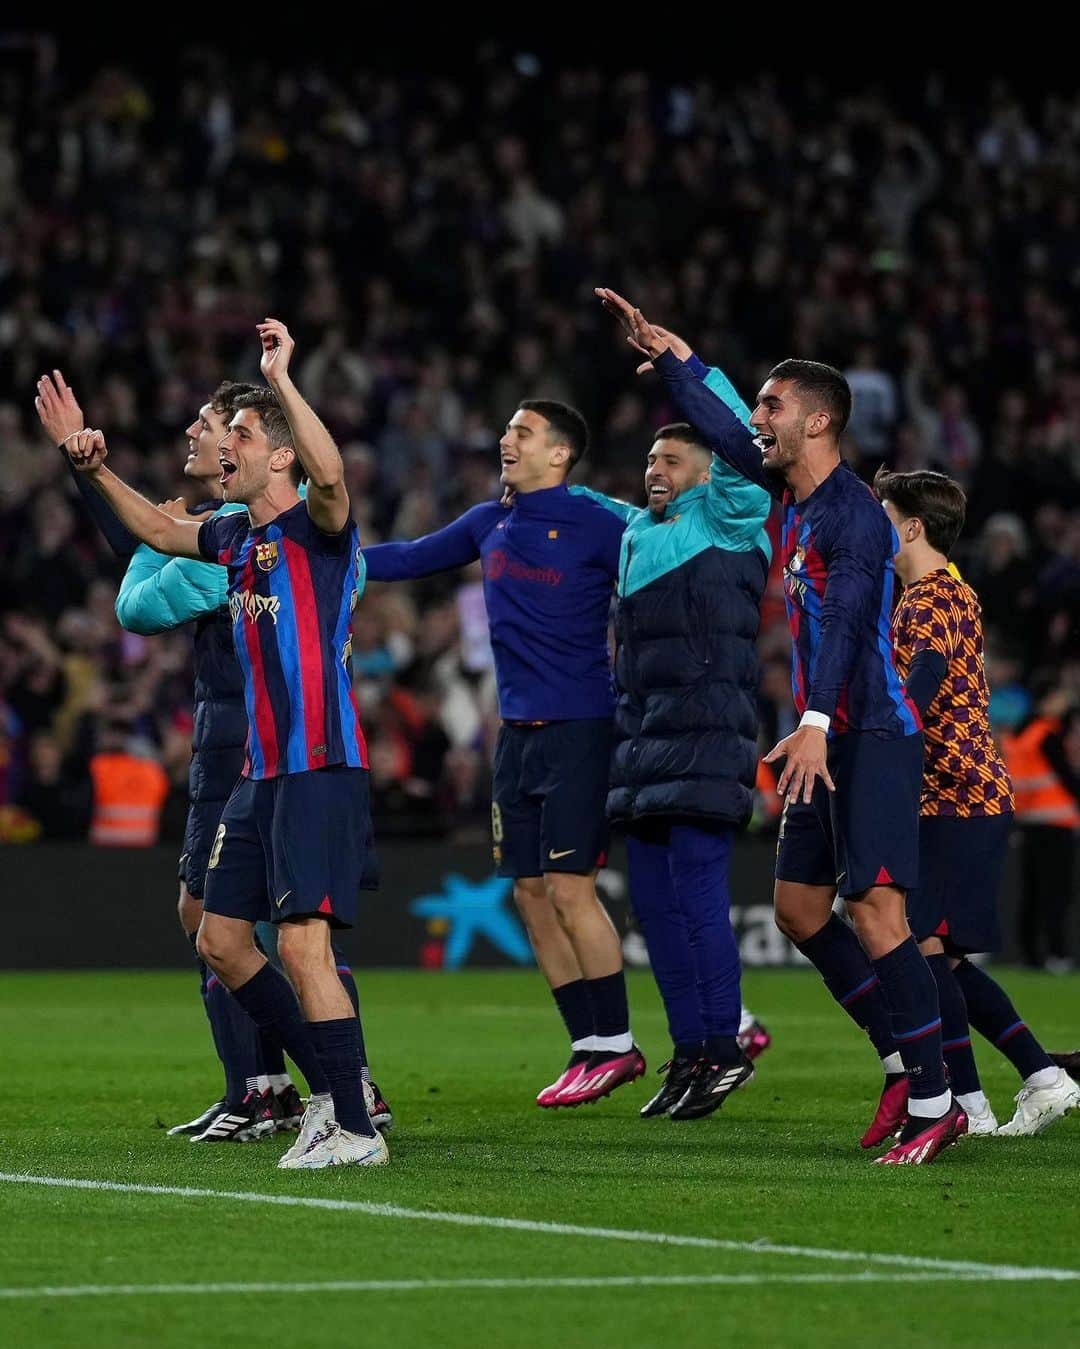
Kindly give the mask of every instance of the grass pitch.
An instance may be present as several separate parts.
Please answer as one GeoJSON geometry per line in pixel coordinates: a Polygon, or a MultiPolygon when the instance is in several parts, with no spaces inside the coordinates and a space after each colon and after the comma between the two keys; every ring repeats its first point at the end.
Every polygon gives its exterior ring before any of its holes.
{"type": "MultiPolygon", "coordinates": [[[[1019,1344],[1080,1342],[1080,1281],[1059,1274],[1080,1269],[1080,1117],[1064,1119],[1039,1139],[968,1139],[928,1169],[874,1168],[856,1146],[880,1085],[873,1053],[809,972],[748,975],[745,996],[775,1036],[753,1082],[712,1119],[679,1125],[636,1115],[656,1080],[652,1075],[597,1106],[544,1113],[531,1099],[561,1068],[563,1036],[538,973],[359,973],[374,1073],[395,1109],[391,1167],[373,1171],[277,1172],[274,1163],[288,1140],[205,1147],[166,1137],[164,1127],[201,1111],[221,1089],[193,975],[106,973],[0,976],[0,1021],[9,1104],[0,1125],[0,1173],[93,1181],[87,1189],[0,1180],[0,1344],[13,1346],[217,1346],[259,1339],[324,1346],[456,1346],[863,1345],[878,1338],[914,1346],[1019,1344]],[[466,1217],[526,1220],[515,1227],[465,1221],[466,1217]],[[705,1239],[695,1243],[657,1241],[652,1234],[705,1239]]],[[[1003,979],[1024,1015],[1052,1048],[1080,1042],[1080,981],[1006,972],[1003,979]]],[[[654,1068],[667,1055],[662,1013],[649,975],[630,976],[635,1032],[654,1068]]],[[[1004,1059],[980,1045],[984,1083],[1001,1119],[1018,1085],[1004,1059]]]]}

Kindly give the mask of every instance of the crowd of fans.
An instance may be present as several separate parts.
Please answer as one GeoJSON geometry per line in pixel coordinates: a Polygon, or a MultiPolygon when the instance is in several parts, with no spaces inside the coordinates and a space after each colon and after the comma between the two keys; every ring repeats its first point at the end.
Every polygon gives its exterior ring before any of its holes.
{"type": "MultiPolygon", "coordinates": [[[[749,397],[774,361],[798,353],[844,367],[856,394],[845,454],[868,480],[880,464],[947,470],[969,490],[969,519],[958,562],[982,595],[997,721],[1010,726],[1029,711],[1031,679],[1045,675],[1080,697],[1080,97],[1022,97],[991,81],[961,104],[933,77],[894,100],[872,91],[836,94],[818,80],[675,78],[563,68],[492,47],[459,77],[407,78],[299,64],[292,72],[199,46],[177,53],[171,83],[114,65],[87,70],[44,42],[30,45],[0,79],[0,789],[8,836],[86,837],[93,756],[113,749],[158,760],[169,782],[161,834],[174,838],[182,822],[190,728],[190,653],[185,633],[147,639],[122,632],[113,615],[118,566],[80,507],[60,454],[42,438],[32,411],[35,377],[58,365],[76,390],[91,426],[105,428],[115,469],[156,500],[176,495],[186,448],[182,429],[221,378],[259,379],[254,323],[269,312],[286,319],[298,342],[298,382],[338,438],[364,540],[416,537],[497,492],[497,435],[522,397],[561,397],[585,411],[595,439],[580,479],[638,501],[650,435],[672,412],[591,295],[594,284],[612,284],[685,336],[749,397]]],[[[354,620],[354,677],[369,737],[378,827],[441,832],[483,827],[496,705],[480,578],[474,569],[409,586],[370,587],[354,620]]],[[[762,739],[771,743],[793,726],[782,592],[774,576],[762,618],[762,739]]]]}

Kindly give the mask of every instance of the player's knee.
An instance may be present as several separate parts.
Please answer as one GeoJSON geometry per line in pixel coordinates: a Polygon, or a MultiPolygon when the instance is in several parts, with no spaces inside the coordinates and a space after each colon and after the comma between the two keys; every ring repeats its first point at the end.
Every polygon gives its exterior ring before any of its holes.
{"type": "Polygon", "coordinates": [[[277,925],[278,955],[287,972],[292,976],[300,976],[333,963],[327,934],[322,928],[306,924],[283,922],[277,925]]]}
{"type": "Polygon", "coordinates": [[[208,930],[204,922],[198,929],[196,940],[196,950],[200,958],[208,965],[217,972],[221,971],[228,961],[229,953],[228,944],[220,939],[220,935],[208,930]]]}
{"type": "Polygon", "coordinates": [[[911,936],[902,902],[898,906],[894,904],[880,904],[869,898],[848,903],[848,911],[860,942],[873,960],[893,950],[911,936]]]}
{"type": "Polygon", "coordinates": [[[552,873],[544,876],[544,888],[546,896],[564,922],[597,902],[595,890],[588,878],[572,873],[552,873]]]}
{"type": "Polygon", "coordinates": [[[791,942],[799,944],[809,939],[820,926],[815,927],[813,921],[806,914],[777,902],[774,911],[774,922],[779,931],[791,942]]]}
{"type": "Polygon", "coordinates": [[[550,903],[542,878],[519,878],[514,882],[513,895],[515,904],[524,922],[530,926],[544,915],[544,911],[550,909],[550,903]]]}

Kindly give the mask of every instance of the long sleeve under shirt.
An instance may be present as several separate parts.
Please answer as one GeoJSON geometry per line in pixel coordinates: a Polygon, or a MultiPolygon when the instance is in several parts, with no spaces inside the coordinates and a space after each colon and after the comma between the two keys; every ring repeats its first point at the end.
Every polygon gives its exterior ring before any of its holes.
{"type": "Polygon", "coordinates": [[[718,455],[781,502],[783,513],[781,552],[793,657],[792,686],[796,710],[819,712],[831,719],[830,735],[858,729],[889,737],[903,737],[922,729],[918,711],[906,694],[896,669],[891,640],[891,616],[894,588],[893,558],[899,546],[894,529],[870,489],[843,462],[807,497],[798,502],[779,476],[765,472],[753,435],[719,394],[706,385],[694,366],[665,351],[654,362],[683,416],[703,432],[718,455]]]}
{"type": "Polygon", "coordinates": [[[611,717],[614,699],[607,641],[608,612],[618,571],[623,521],[597,503],[558,487],[518,495],[510,510],[493,501],[473,507],[448,527],[412,542],[380,544],[363,549],[369,581],[415,579],[480,559],[502,717],[510,721],[549,721],[611,717]]]}

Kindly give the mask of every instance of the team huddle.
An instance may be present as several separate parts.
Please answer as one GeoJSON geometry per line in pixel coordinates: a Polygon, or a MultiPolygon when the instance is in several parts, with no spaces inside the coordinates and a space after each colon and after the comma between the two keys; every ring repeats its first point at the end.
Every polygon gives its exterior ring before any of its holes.
{"type": "Polygon", "coordinates": [[[748,1082],[769,1035],[741,1003],[739,954],[729,917],[728,863],[734,840],[750,819],[758,765],[756,633],[772,552],[765,525],[775,500],[783,512],[781,549],[799,727],[769,752],[783,801],[774,893],[776,920],[872,1042],[885,1075],[879,1106],[860,1142],[886,1164],[925,1164],[965,1133],[1035,1134],[1080,1103],[1080,1086],[1045,1052],[999,985],[967,956],[999,947],[995,902],[1013,804],[1010,781],[990,735],[978,600],[947,562],[964,520],[964,493],[941,473],[881,473],[872,492],[842,461],[838,444],[852,406],[847,381],[829,365],[793,359],[774,367],[750,410],[724,375],[610,289],[596,291],[685,420],[659,428],[647,453],[643,509],[567,482],[589,443],[585,419],[560,401],[524,399],[500,439],[502,499],[475,506],[448,527],[415,541],[361,547],[336,444],[290,378],[293,339],[277,319],[258,324],[266,386],[222,384],[190,425],[187,473],[210,498],[191,513],[181,500],[154,507],[108,470],[105,434],[88,428],[61,374],[39,380],[37,410],[113,549],[132,558],[116,607],[124,626],[149,634],[196,619],[196,711],[188,829],[180,864],[180,920],[197,947],[209,1025],[225,1071],[225,1095],[177,1132],[199,1142],[242,1141],[298,1127],[281,1168],[386,1164],[392,1112],[369,1072],[356,988],[332,934],[356,922],[360,890],[377,884],[364,735],[352,687],[350,622],[367,580],[409,580],[480,560],[501,712],[492,783],[492,843],[569,1036],[569,1061],[536,1101],[549,1109],[595,1102],[646,1072],[631,1027],[620,940],[595,890],[613,824],[626,835],[631,897],[666,1011],[672,1050],[643,1118],[702,1119],[748,1082]],[[969,1026],[1000,1048],[1023,1079],[1012,1120],[999,1127],[980,1085],[969,1026]],[[309,1083],[306,1109],[284,1065],[287,1053],[309,1083]],[[607,648],[614,594],[615,663],[607,648]],[[894,612],[895,575],[905,587],[894,612]]]}

